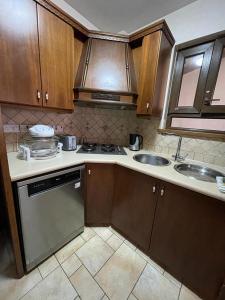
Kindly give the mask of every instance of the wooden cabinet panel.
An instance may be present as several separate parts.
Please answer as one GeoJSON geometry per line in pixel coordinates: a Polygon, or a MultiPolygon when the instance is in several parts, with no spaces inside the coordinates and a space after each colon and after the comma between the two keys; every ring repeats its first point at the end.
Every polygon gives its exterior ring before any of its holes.
{"type": "Polygon", "coordinates": [[[112,203],[114,187],[114,165],[108,164],[86,164],[86,182],[87,186],[86,195],[86,207],[85,211],[86,217],[86,224],[94,226],[109,225],[111,221],[111,215],[112,203]]]}
{"type": "Polygon", "coordinates": [[[44,8],[38,5],[38,20],[39,36],[40,50],[41,68],[42,80],[43,100],[43,104],[45,107],[54,108],[66,109],[73,110],[73,87],[75,75],[74,72],[74,35],[73,28],[69,25],[44,8]]]}
{"type": "Polygon", "coordinates": [[[167,79],[171,49],[172,47],[165,36],[162,31],[159,30],[155,32],[145,36],[143,39],[142,44],[137,47],[135,46],[133,50],[134,63],[136,72],[136,76],[138,79],[138,89],[137,112],[138,115],[144,115],[149,116],[151,115],[158,116],[161,114],[163,106],[165,93],[165,86],[167,79]]]}
{"type": "Polygon", "coordinates": [[[225,273],[225,241],[224,237],[225,229],[225,206],[223,202],[168,183],[163,183],[160,188],[164,190],[163,196],[159,195],[152,235],[150,249],[150,256],[179,280],[202,297],[205,299],[216,299],[224,279],[225,273]]]}
{"type": "Polygon", "coordinates": [[[126,44],[121,42],[107,41],[109,40],[91,39],[91,47],[88,68],[87,76],[85,82],[85,88],[104,90],[123,91],[129,91],[126,70],[126,44]]]}
{"type": "Polygon", "coordinates": [[[30,0],[9,0],[0,2],[0,47],[1,51],[0,58],[0,64],[1,68],[0,75],[0,102],[28,105],[42,105],[42,100],[38,98],[38,91],[41,91],[40,67],[39,60],[38,37],[37,26],[36,3],[30,0]]]}
{"type": "Polygon", "coordinates": [[[148,250],[150,242],[150,238],[151,234],[157,197],[157,188],[156,190],[157,180],[141,173],[123,167],[117,166],[115,168],[115,189],[112,214],[112,225],[143,250],[148,250]]]}

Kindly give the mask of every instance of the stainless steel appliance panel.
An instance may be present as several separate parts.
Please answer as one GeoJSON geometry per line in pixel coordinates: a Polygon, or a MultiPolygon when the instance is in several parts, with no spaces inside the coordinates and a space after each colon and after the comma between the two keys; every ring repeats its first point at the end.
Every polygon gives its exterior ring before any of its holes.
{"type": "MultiPolygon", "coordinates": [[[[75,174],[72,176],[67,176],[71,170],[67,170],[67,174],[54,175],[54,173],[50,175],[55,177],[48,178],[48,175],[29,181],[23,185],[18,187],[19,204],[23,239],[26,264],[27,271],[29,270],[46,258],[51,254],[56,251],[66,243],[83,231],[84,225],[84,205],[82,197],[82,176],[75,174]]],[[[20,182],[19,185],[24,184],[20,182]]]]}

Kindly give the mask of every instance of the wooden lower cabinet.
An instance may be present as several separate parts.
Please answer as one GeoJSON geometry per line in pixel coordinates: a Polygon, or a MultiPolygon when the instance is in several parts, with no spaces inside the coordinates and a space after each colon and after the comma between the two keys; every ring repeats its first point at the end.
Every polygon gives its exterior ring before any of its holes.
{"type": "Polygon", "coordinates": [[[99,226],[110,225],[111,221],[111,217],[112,203],[114,187],[114,165],[110,164],[98,164],[92,163],[86,165],[86,192],[85,211],[85,215],[86,225],[93,226],[99,226]]]}
{"type": "Polygon", "coordinates": [[[86,224],[91,225],[106,225],[110,224],[125,237],[147,254],[157,263],[186,286],[205,300],[225,300],[225,206],[224,202],[154,178],[118,165],[102,164],[87,164],[87,173],[86,224]]]}
{"type": "Polygon", "coordinates": [[[225,204],[221,201],[203,195],[168,183],[161,183],[151,241],[150,250],[150,257],[201,297],[208,300],[215,299],[219,296],[220,290],[225,278],[225,204]]]}
{"type": "Polygon", "coordinates": [[[156,190],[157,180],[141,173],[119,166],[115,166],[115,188],[112,213],[112,226],[119,230],[127,238],[141,248],[142,250],[147,251],[149,247],[151,233],[157,198],[157,188],[156,190]]]}

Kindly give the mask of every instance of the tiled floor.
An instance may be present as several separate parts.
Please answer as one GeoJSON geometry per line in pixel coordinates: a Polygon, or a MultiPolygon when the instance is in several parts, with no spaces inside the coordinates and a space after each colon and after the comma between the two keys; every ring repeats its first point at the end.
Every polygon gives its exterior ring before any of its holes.
{"type": "Polygon", "coordinates": [[[0,300],[12,300],[16,299],[27,300],[76,300],[80,299],[85,300],[153,300],[196,300],[200,299],[180,283],[144,254],[127,241],[119,234],[111,228],[85,228],[85,232],[75,239],[33,271],[21,279],[17,280],[12,278],[13,272],[10,268],[3,274],[0,274],[0,300]]]}

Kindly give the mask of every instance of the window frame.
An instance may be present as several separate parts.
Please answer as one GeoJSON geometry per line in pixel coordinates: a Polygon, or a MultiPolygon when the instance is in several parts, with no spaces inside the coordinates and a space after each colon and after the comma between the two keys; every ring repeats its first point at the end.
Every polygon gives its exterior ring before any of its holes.
{"type": "Polygon", "coordinates": [[[211,118],[220,119],[225,119],[225,105],[212,106],[206,105],[206,92],[208,89],[210,83],[214,90],[216,83],[220,65],[222,58],[218,59],[218,52],[219,46],[221,52],[221,41],[225,48],[225,31],[219,33],[215,34],[182,44],[176,46],[175,51],[175,56],[173,67],[168,109],[165,129],[159,129],[158,132],[162,134],[173,134],[185,137],[196,138],[203,138],[220,141],[225,141],[225,131],[208,130],[192,128],[187,128],[171,127],[172,118],[196,118],[213,119],[211,118]],[[205,50],[207,53],[207,62],[204,66],[203,75],[202,74],[202,70],[200,71],[199,80],[197,88],[193,107],[180,107],[180,109],[175,109],[179,100],[180,89],[181,85],[183,69],[180,72],[181,64],[177,71],[177,62],[179,59],[179,54],[183,52],[185,55],[194,54],[205,50]],[[176,78],[179,70],[180,78],[176,78]],[[203,78],[201,82],[200,75],[203,78]],[[220,110],[222,106],[222,113],[220,110]],[[197,90],[201,88],[201,91],[197,90]]]}

